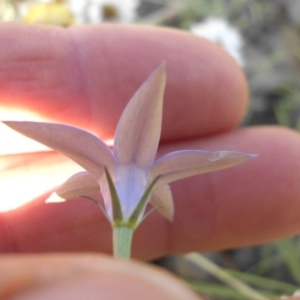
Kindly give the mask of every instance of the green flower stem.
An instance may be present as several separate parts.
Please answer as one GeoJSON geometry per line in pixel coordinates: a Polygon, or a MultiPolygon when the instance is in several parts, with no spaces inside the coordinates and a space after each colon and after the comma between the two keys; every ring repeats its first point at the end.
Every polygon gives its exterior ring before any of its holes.
{"type": "Polygon", "coordinates": [[[114,225],[113,228],[113,252],[115,257],[126,259],[130,259],[131,255],[131,249],[132,239],[134,230],[132,227],[125,225],[127,224],[124,224],[120,225],[114,225]]]}

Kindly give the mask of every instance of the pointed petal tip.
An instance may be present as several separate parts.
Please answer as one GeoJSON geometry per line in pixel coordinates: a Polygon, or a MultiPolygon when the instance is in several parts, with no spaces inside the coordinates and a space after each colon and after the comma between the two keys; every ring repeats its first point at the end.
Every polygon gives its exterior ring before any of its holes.
{"type": "Polygon", "coordinates": [[[166,68],[166,61],[164,61],[166,60],[162,61],[158,68],[158,70],[164,70],[165,72],[166,68]]]}
{"type": "Polygon", "coordinates": [[[172,210],[168,209],[170,210],[164,208],[162,205],[161,207],[157,207],[157,211],[166,219],[170,222],[173,222],[174,220],[174,209],[172,210]]]}
{"type": "Polygon", "coordinates": [[[7,126],[10,127],[12,126],[10,125],[14,123],[14,121],[2,120],[1,120],[1,124],[2,123],[7,126]]]}
{"type": "Polygon", "coordinates": [[[259,154],[253,154],[241,153],[241,155],[243,155],[246,161],[247,160],[253,159],[259,156],[259,154]]]}
{"type": "Polygon", "coordinates": [[[149,78],[149,79],[153,77],[154,78],[160,78],[161,82],[165,82],[164,83],[165,86],[166,76],[166,63],[164,60],[157,68],[152,71],[152,73],[149,78]]]}
{"type": "Polygon", "coordinates": [[[1,120],[1,124],[2,123],[10,127],[11,126],[13,126],[15,124],[21,123],[25,121],[20,121],[6,120],[1,120]]]}
{"type": "Polygon", "coordinates": [[[165,218],[171,222],[173,221],[175,212],[173,199],[171,189],[169,185],[164,185],[159,187],[154,190],[150,201],[150,204],[155,207],[160,214],[165,218]]]}
{"type": "Polygon", "coordinates": [[[174,214],[171,214],[173,215],[166,217],[168,216],[164,217],[169,221],[172,222],[174,221],[174,214]]]}
{"type": "Polygon", "coordinates": [[[58,203],[65,202],[66,200],[60,197],[55,193],[55,192],[51,194],[45,201],[45,203],[58,203]]]}
{"type": "Polygon", "coordinates": [[[173,204],[173,198],[172,201],[172,207],[168,207],[165,209],[164,207],[160,207],[163,209],[161,211],[158,207],[158,211],[169,221],[172,222],[174,221],[174,217],[175,211],[173,204]]]}
{"type": "Polygon", "coordinates": [[[241,152],[227,151],[215,151],[214,153],[213,151],[211,157],[208,158],[208,160],[213,162],[229,158],[230,157],[242,157],[245,159],[251,159],[256,157],[260,155],[258,154],[249,154],[241,152]]]}
{"type": "Polygon", "coordinates": [[[165,78],[166,74],[166,63],[164,60],[155,71],[155,73],[158,72],[156,73],[161,73],[165,78]]]}
{"type": "Polygon", "coordinates": [[[118,163],[127,164],[134,162],[139,168],[147,169],[152,164],[156,154],[161,133],[161,129],[163,105],[163,98],[166,82],[166,77],[165,64],[163,63],[158,67],[152,71],[150,75],[135,93],[124,110],[118,123],[115,135],[114,154],[118,163]]]}

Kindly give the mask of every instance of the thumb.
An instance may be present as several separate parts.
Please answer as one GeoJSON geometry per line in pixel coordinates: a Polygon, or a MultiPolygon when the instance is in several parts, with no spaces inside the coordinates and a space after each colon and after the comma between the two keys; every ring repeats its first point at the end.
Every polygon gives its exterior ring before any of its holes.
{"type": "Polygon", "coordinates": [[[166,272],[153,266],[146,266],[140,263],[117,260],[101,255],[91,254],[87,255],[69,254],[50,255],[46,254],[42,255],[11,255],[7,256],[3,255],[0,259],[0,299],[8,298],[11,300],[31,300],[70,299],[74,300],[79,299],[133,299],[131,300],[139,299],[148,300],[152,299],[173,300],[179,299],[194,300],[204,299],[199,297],[191,291],[181,282],[166,272]]]}

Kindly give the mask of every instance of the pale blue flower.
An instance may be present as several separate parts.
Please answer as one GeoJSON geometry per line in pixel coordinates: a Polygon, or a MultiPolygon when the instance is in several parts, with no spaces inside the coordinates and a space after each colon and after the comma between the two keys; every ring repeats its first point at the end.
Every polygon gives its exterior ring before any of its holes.
{"type": "Polygon", "coordinates": [[[146,206],[148,202],[158,209],[169,220],[173,220],[174,210],[173,201],[169,183],[187,177],[228,168],[246,161],[255,156],[238,152],[222,151],[215,152],[196,150],[183,150],[170,153],[154,161],[158,147],[161,131],[163,99],[166,78],[165,65],[161,65],[139,89],[134,95],[123,112],[116,129],[113,152],[103,141],[91,133],[75,127],[66,125],[40,122],[18,122],[10,121],[4,122],[7,126],[64,154],[82,166],[88,172],[80,172],[73,176],[57,189],[56,193],[49,198],[48,203],[68,199],[72,199],[83,195],[87,196],[101,191],[104,201],[106,214],[111,223],[115,222],[116,203],[112,196],[112,190],[108,183],[108,177],[111,177],[119,200],[122,222],[128,222],[139,205],[142,205],[135,223],[135,227],[139,224],[143,217],[146,206]],[[139,203],[147,190],[149,194],[143,204],[139,203]],[[153,187],[149,188],[152,183],[153,187]]]}

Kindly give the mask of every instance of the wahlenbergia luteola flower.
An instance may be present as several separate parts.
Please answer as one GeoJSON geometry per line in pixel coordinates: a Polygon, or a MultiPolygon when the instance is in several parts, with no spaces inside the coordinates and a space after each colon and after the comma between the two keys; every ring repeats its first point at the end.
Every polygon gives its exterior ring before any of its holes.
{"type": "Polygon", "coordinates": [[[165,66],[161,65],[138,90],[127,105],[119,121],[115,134],[113,153],[103,141],[94,135],[81,129],[71,126],[59,124],[38,122],[24,122],[6,121],[5,124],[13,129],[66,155],[84,168],[88,172],[81,172],[74,175],[57,189],[56,193],[49,198],[47,202],[57,202],[82,196],[86,196],[95,201],[88,196],[101,191],[105,206],[105,213],[113,228],[114,255],[129,258],[131,250],[131,241],[133,232],[143,219],[146,206],[149,202],[167,219],[172,220],[174,212],[173,201],[169,183],[184,178],[191,176],[228,168],[246,161],[256,155],[227,151],[219,151],[215,152],[196,150],[187,150],[172,152],[154,161],[157,150],[161,132],[163,97],[166,79],[165,66]]]}

